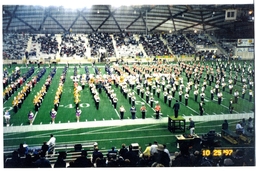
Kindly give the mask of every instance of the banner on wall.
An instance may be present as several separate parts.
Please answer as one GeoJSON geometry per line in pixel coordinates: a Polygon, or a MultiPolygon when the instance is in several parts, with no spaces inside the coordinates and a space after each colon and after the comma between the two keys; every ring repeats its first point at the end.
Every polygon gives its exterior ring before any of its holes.
{"type": "Polygon", "coordinates": [[[254,39],[238,39],[237,44],[237,46],[254,46],[254,39]]]}

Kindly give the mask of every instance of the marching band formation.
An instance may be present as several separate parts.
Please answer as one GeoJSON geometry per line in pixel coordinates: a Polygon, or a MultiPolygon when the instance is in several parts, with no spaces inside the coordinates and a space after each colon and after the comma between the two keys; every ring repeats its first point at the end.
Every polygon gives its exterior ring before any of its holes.
{"type": "MultiPolygon", "coordinates": [[[[151,108],[160,109],[155,100],[163,97],[164,103],[171,107],[173,98],[178,94],[178,98],[175,99],[180,102],[184,102],[185,106],[189,106],[189,99],[193,100],[199,104],[198,115],[203,115],[205,111],[204,105],[205,105],[206,88],[210,87],[210,95],[209,100],[214,101],[217,96],[217,104],[221,104],[226,93],[228,93],[234,97],[230,99],[229,108],[231,113],[234,108],[233,104],[238,104],[240,97],[244,99],[247,92],[248,101],[252,103],[254,82],[254,71],[251,64],[245,62],[241,63],[229,62],[221,62],[217,61],[212,63],[188,62],[179,62],[175,64],[142,65],[136,64],[129,66],[126,64],[121,65],[113,64],[113,67],[106,63],[105,68],[106,74],[102,74],[99,67],[92,65],[96,74],[90,74],[88,66],[85,66],[85,74],[78,75],[76,65],[74,68],[74,74],[73,78],[74,90],[73,90],[77,121],[79,121],[80,114],[79,103],[81,101],[79,92],[85,89],[85,85],[88,85],[95,102],[96,109],[100,110],[100,95],[104,89],[112,104],[115,109],[117,108],[118,99],[113,87],[119,88],[125,99],[127,99],[132,107],[130,109],[133,120],[135,117],[136,110],[135,105],[136,98],[135,93],[143,99],[151,108]],[[238,82],[241,86],[241,91],[237,90],[238,82]],[[189,97],[194,95],[194,99],[189,97]],[[228,90],[224,89],[228,86],[228,90]]],[[[31,81],[24,84],[26,84],[14,99],[13,104],[14,112],[17,112],[26,97],[45,72],[44,67],[37,75],[32,77],[31,81]]],[[[63,71],[54,99],[54,109],[50,112],[53,124],[56,116],[65,80],[68,64],[67,64],[63,71]]],[[[35,110],[37,113],[53,77],[56,72],[56,66],[51,72],[41,90],[35,95],[34,100],[35,110]]],[[[4,94],[6,94],[9,89],[14,90],[21,85],[24,80],[25,83],[24,77],[17,79],[16,83],[17,87],[15,85],[8,85],[4,82],[5,89],[4,94]]],[[[120,119],[123,119],[125,110],[122,104],[119,109],[120,115],[120,119]]],[[[146,111],[144,103],[140,109],[144,120],[146,111]]],[[[158,119],[160,110],[155,110],[156,119],[158,119]]],[[[27,78],[32,75],[33,70],[29,70],[27,78]]],[[[3,97],[7,100],[10,95],[6,95],[3,97]]]]}

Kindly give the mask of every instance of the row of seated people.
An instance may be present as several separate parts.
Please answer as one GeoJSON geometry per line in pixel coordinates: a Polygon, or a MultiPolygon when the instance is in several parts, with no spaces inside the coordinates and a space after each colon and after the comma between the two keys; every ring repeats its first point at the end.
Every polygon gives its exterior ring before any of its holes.
{"type": "Polygon", "coordinates": [[[97,33],[93,33],[89,34],[87,38],[88,38],[89,47],[91,48],[91,57],[93,57],[98,55],[100,51],[100,49],[104,49],[106,53],[107,56],[114,56],[115,54],[115,50],[113,45],[112,38],[109,33],[103,33],[95,32],[97,33]]]}
{"type": "Polygon", "coordinates": [[[139,36],[139,43],[143,45],[144,50],[148,56],[169,56],[171,54],[168,49],[166,44],[165,46],[164,42],[160,39],[160,34],[156,34],[148,35],[145,36],[141,34],[139,36]]]}
{"type": "Polygon", "coordinates": [[[85,56],[87,44],[86,46],[85,38],[86,40],[85,36],[81,35],[73,35],[67,34],[69,35],[63,35],[61,36],[62,40],[60,46],[60,55],[62,58],[65,54],[67,57],[76,55],[81,57],[85,56]]]}
{"type": "Polygon", "coordinates": [[[189,42],[186,39],[182,34],[163,34],[162,36],[166,41],[168,46],[172,51],[174,55],[194,55],[196,52],[194,47],[190,46],[189,42]]]}
{"type": "Polygon", "coordinates": [[[28,37],[30,36],[23,34],[9,33],[11,34],[3,34],[3,59],[6,60],[20,60],[24,54],[25,50],[27,47],[28,37]]]}
{"type": "Polygon", "coordinates": [[[234,54],[234,52],[232,42],[227,42],[220,40],[218,41],[220,42],[218,42],[221,47],[229,54],[234,54]]]}
{"type": "Polygon", "coordinates": [[[119,47],[123,45],[127,46],[132,45],[137,45],[138,47],[138,41],[136,41],[133,34],[131,33],[126,33],[128,32],[124,33],[124,32],[122,33],[117,33],[113,34],[114,39],[116,42],[116,47],[119,47]]]}
{"type": "Polygon", "coordinates": [[[139,42],[135,40],[134,34],[130,33],[123,33],[125,32],[117,34],[117,33],[113,35],[114,39],[116,42],[117,53],[118,53],[120,57],[131,56],[143,56],[143,52],[141,52],[141,51],[138,45],[139,45],[139,42]]]}
{"type": "Polygon", "coordinates": [[[159,144],[156,141],[152,143],[149,143],[145,149],[141,151],[141,147],[131,145],[130,144],[128,148],[124,143],[119,150],[113,147],[105,153],[101,152],[97,144],[94,144],[93,151],[81,149],[80,156],[73,157],[71,161],[67,159],[69,155],[75,155],[71,152],[66,152],[62,151],[58,153],[57,159],[53,162],[51,160],[47,155],[47,154],[41,151],[39,153],[33,154],[28,153],[24,157],[20,157],[20,153],[19,149],[14,151],[11,158],[4,161],[4,168],[68,168],[81,168],[88,167],[92,168],[111,167],[191,167],[224,166],[254,166],[254,150],[243,149],[239,148],[234,150],[233,156],[226,156],[214,157],[209,156],[208,158],[204,157],[200,150],[196,150],[192,148],[190,143],[186,142],[180,143],[179,150],[173,153],[169,152],[165,145],[159,144]]]}
{"type": "Polygon", "coordinates": [[[195,45],[202,45],[208,47],[212,47],[216,44],[211,40],[207,37],[207,36],[203,34],[193,33],[186,33],[186,37],[195,45]]]}
{"type": "Polygon", "coordinates": [[[95,143],[93,147],[93,151],[80,149],[76,152],[80,152],[81,156],[77,156],[70,161],[66,161],[67,155],[74,155],[75,152],[59,152],[57,160],[53,162],[49,161],[52,160],[49,158],[47,153],[46,142],[42,145],[41,149],[35,150],[31,153],[26,153],[22,143],[19,148],[13,152],[11,158],[5,159],[4,164],[4,168],[34,168],[67,167],[133,167],[137,166],[146,167],[156,166],[156,165],[168,167],[170,166],[170,160],[171,162],[170,154],[168,150],[165,146],[156,142],[153,144],[150,143],[143,153],[141,152],[137,143],[135,142],[136,146],[130,145],[127,148],[125,144],[122,144],[122,146],[118,151],[114,146],[105,154],[100,151],[97,143],[95,143]]]}

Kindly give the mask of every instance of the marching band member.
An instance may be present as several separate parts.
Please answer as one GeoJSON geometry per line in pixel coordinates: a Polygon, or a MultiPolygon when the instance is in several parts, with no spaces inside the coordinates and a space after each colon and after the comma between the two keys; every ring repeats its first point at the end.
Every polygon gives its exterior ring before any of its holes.
{"type": "Polygon", "coordinates": [[[153,107],[154,100],[153,93],[151,93],[151,95],[149,99],[151,108],[153,107]]]}
{"type": "Polygon", "coordinates": [[[249,102],[252,102],[253,92],[251,88],[249,91],[249,102]]]}
{"type": "Polygon", "coordinates": [[[161,81],[162,87],[162,91],[164,91],[165,85],[165,78],[166,77],[162,76],[162,83],[161,81]]]}
{"type": "Polygon", "coordinates": [[[133,91],[131,99],[131,103],[134,107],[135,106],[136,96],[135,98],[135,93],[133,91]]]}
{"type": "Polygon", "coordinates": [[[195,88],[193,93],[194,95],[194,100],[197,102],[198,95],[199,93],[198,89],[195,88]]]}
{"type": "Polygon", "coordinates": [[[242,99],[244,99],[246,90],[244,87],[242,90],[242,99]]]}
{"type": "Polygon", "coordinates": [[[156,90],[157,94],[157,97],[160,98],[160,94],[161,90],[159,85],[158,85],[156,90]]]}
{"type": "Polygon", "coordinates": [[[234,95],[234,103],[238,103],[239,94],[238,90],[235,90],[234,95]]]}
{"type": "Polygon", "coordinates": [[[149,98],[150,92],[148,87],[147,86],[145,94],[146,96],[146,102],[149,103],[149,98]]]}
{"type": "Polygon", "coordinates": [[[140,109],[142,114],[142,119],[145,119],[146,108],[144,104],[143,103],[140,109]]]}
{"type": "Polygon", "coordinates": [[[218,104],[220,105],[222,100],[222,96],[223,96],[221,91],[217,94],[218,98],[218,104]]]}
{"type": "Polygon", "coordinates": [[[167,103],[167,99],[168,93],[166,88],[165,88],[163,93],[164,99],[164,103],[167,103]]]}
{"type": "Polygon", "coordinates": [[[57,113],[53,108],[50,112],[50,116],[52,120],[52,124],[56,123],[55,122],[55,120],[57,113]]]}
{"type": "Polygon", "coordinates": [[[120,119],[122,120],[124,116],[125,109],[122,104],[119,109],[120,115],[120,119]]]}
{"type": "Polygon", "coordinates": [[[232,115],[233,112],[233,100],[234,99],[230,98],[229,105],[229,110],[232,115]]]}
{"type": "Polygon", "coordinates": [[[210,91],[211,95],[211,100],[213,100],[214,96],[214,91],[215,93],[213,86],[210,91]]]}
{"type": "Polygon", "coordinates": [[[54,103],[54,108],[56,112],[58,110],[59,102],[59,97],[57,96],[55,96],[54,103]]]}
{"type": "Polygon", "coordinates": [[[181,89],[179,92],[179,102],[182,102],[182,98],[183,92],[181,89]]]}
{"type": "Polygon", "coordinates": [[[185,106],[189,105],[188,104],[188,102],[189,94],[187,93],[186,92],[184,96],[185,100],[185,106]]]}
{"type": "Polygon", "coordinates": [[[223,93],[225,91],[226,83],[224,82],[221,83],[222,89],[223,93]]]}
{"type": "Polygon", "coordinates": [[[216,96],[218,94],[219,86],[220,85],[216,83],[215,86],[215,90],[216,96]]]}
{"type": "Polygon", "coordinates": [[[172,98],[173,98],[170,92],[167,97],[168,101],[168,106],[171,107],[172,98]]]}
{"type": "Polygon", "coordinates": [[[99,106],[100,98],[97,92],[94,96],[95,104],[97,111],[99,108],[99,106]]]}
{"type": "Polygon", "coordinates": [[[202,116],[204,111],[203,104],[205,102],[201,101],[199,104],[200,117],[201,116],[202,116]]]}
{"type": "Polygon", "coordinates": [[[141,96],[142,100],[144,97],[144,93],[145,91],[143,86],[142,85],[140,90],[141,96]]]}
{"type": "Polygon", "coordinates": [[[131,103],[132,92],[130,88],[129,90],[128,96],[129,102],[130,105],[131,103]]]}
{"type": "Polygon", "coordinates": [[[154,83],[152,86],[153,91],[153,95],[155,95],[156,89],[156,85],[154,83]]]}
{"type": "Polygon", "coordinates": [[[135,120],[136,114],[136,109],[134,105],[132,105],[132,107],[130,109],[131,115],[133,120],[134,118],[135,120]]]}
{"type": "Polygon", "coordinates": [[[140,93],[141,85],[139,83],[136,87],[137,91],[137,94],[140,95],[140,93]]]}
{"type": "Polygon", "coordinates": [[[15,96],[14,99],[12,103],[13,104],[14,112],[15,113],[17,113],[18,107],[18,100],[15,96]]]}
{"type": "Polygon", "coordinates": [[[116,94],[114,94],[113,101],[114,108],[116,109],[118,98],[117,99],[116,94]]]}
{"type": "Polygon", "coordinates": [[[4,116],[6,123],[7,128],[10,124],[10,120],[11,116],[9,110],[6,110],[4,116]]]}
{"type": "Polygon", "coordinates": [[[201,101],[204,102],[205,94],[206,93],[202,92],[200,93],[201,101]]]}
{"type": "Polygon", "coordinates": [[[230,94],[232,94],[233,86],[232,84],[229,84],[229,90],[230,94]]]}
{"type": "Polygon", "coordinates": [[[80,120],[80,117],[82,112],[80,108],[78,106],[76,109],[76,114],[77,122],[81,121],[80,120]]]}
{"type": "Polygon", "coordinates": [[[161,107],[158,102],[155,107],[156,117],[156,119],[159,119],[160,114],[161,110],[161,107]]]}
{"type": "Polygon", "coordinates": [[[28,119],[30,123],[30,125],[32,125],[34,117],[34,114],[31,110],[28,114],[28,119]]]}

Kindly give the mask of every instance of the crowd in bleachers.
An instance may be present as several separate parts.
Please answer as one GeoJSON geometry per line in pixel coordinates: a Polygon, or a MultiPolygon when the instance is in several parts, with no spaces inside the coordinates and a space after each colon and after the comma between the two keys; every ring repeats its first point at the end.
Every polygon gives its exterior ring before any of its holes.
{"type": "MultiPolygon", "coordinates": [[[[55,54],[59,51],[58,44],[58,43],[55,36],[54,35],[50,35],[46,34],[45,36],[39,36],[36,40],[37,43],[40,44],[40,52],[47,54],[55,54]]],[[[32,39],[33,42],[35,40],[33,36],[32,39]]]]}
{"type": "Polygon", "coordinates": [[[216,44],[211,40],[207,37],[207,36],[203,34],[193,33],[187,33],[186,36],[195,46],[198,45],[203,45],[205,47],[212,47],[216,44]]]}
{"type": "Polygon", "coordinates": [[[144,35],[140,34],[139,37],[139,43],[141,43],[142,44],[145,51],[148,57],[149,56],[167,56],[171,54],[168,49],[166,44],[165,46],[164,42],[160,39],[160,34],[156,34],[144,35]]]}
{"type": "Polygon", "coordinates": [[[218,40],[220,41],[218,42],[223,49],[224,49],[227,54],[233,55],[234,53],[232,42],[226,42],[222,40],[218,40]]]}
{"type": "Polygon", "coordinates": [[[23,56],[26,50],[27,46],[28,39],[28,35],[22,34],[11,33],[7,34],[3,34],[3,59],[6,60],[18,60],[22,59],[23,56]]]}
{"type": "Polygon", "coordinates": [[[129,56],[130,57],[139,56],[143,56],[143,52],[141,50],[138,45],[139,45],[138,41],[136,40],[135,39],[134,34],[130,33],[121,33],[117,34],[117,33],[113,35],[114,39],[116,42],[117,53],[118,53],[120,57],[125,57],[129,56]]]}
{"type": "Polygon", "coordinates": [[[169,46],[172,51],[174,55],[179,55],[177,56],[184,55],[194,55],[196,52],[194,47],[190,46],[188,41],[186,39],[182,34],[163,34],[162,37],[167,41],[167,45],[169,46]]]}
{"type": "Polygon", "coordinates": [[[98,56],[102,57],[102,53],[104,53],[109,57],[114,56],[115,54],[115,50],[113,44],[112,38],[109,33],[103,33],[95,32],[97,33],[93,33],[89,34],[87,38],[88,38],[89,45],[91,49],[91,57],[94,57],[98,56]]]}
{"type": "MultiPolygon", "coordinates": [[[[215,42],[211,40],[205,34],[191,33],[187,33],[184,35],[179,33],[165,34],[160,34],[156,33],[145,35],[139,33],[137,41],[136,38],[137,35],[130,33],[114,33],[112,38],[112,34],[97,32],[86,35],[68,34],[63,34],[61,37],[61,42],[59,42],[54,34],[37,35],[15,34],[4,34],[3,39],[3,59],[21,59],[25,54],[26,60],[30,57],[36,57],[46,55],[56,54],[59,52],[61,57],[68,57],[76,55],[82,57],[86,56],[95,57],[103,59],[103,58],[117,56],[121,57],[150,56],[165,56],[176,55],[179,57],[182,55],[192,56],[193,55],[197,55],[197,45],[202,45],[205,47],[215,47],[217,42],[222,47],[229,56],[235,55],[234,54],[233,44],[236,42],[229,42],[222,40],[215,42]],[[28,44],[30,36],[32,37],[32,41],[30,45],[28,44]],[[116,43],[116,47],[114,49],[114,45],[113,38],[116,43]],[[193,44],[192,46],[188,40],[193,44]],[[142,48],[138,45],[141,44],[142,48]],[[29,46],[29,49],[25,49],[29,46]]],[[[207,59],[213,55],[211,51],[199,54],[207,59]]],[[[221,54],[213,54],[218,58],[228,58],[221,54]]]]}
{"type": "Polygon", "coordinates": [[[65,54],[66,57],[68,57],[76,55],[81,57],[85,56],[86,50],[86,46],[85,37],[82,35],[74,35],[67,34],[69,35],[62,35],[62,40],[60,46],[60,55],[62,58],[65,54]]]}
{"type": "Polygon", "coordinates": [[[44,152],[47,146],[45,142],[37,151],[28,152],[27,147],[21,144],[18,149],[13,151],[11,156],[5,159],[4,164],[4,168],[68,168],[87,167],[91,168],[114,167],[198,167],[221,166],[254,166],[254,150],[240,149],[235,150],[231,156],[207,157],[203,156],[201,150],[195,148],[195,144],[190,141],[186,142],[180,143],[179,150],[173,153],[170,153],[165,144],[159,144],[156,140],[142,149],[137,143],[133,143],[128,146],[122,144],[120,148],[112,147],[108,150],[100,150],[98,144],[94,142],[93,149],[89,150],[85,150],[81,147],[74,150],[76,151],[61,151],[49,154],[44,152]],[[50,159],[55,156],[54,160],[50,159]],[[70,156],[74,156],[71,159],[70,156]]]}

